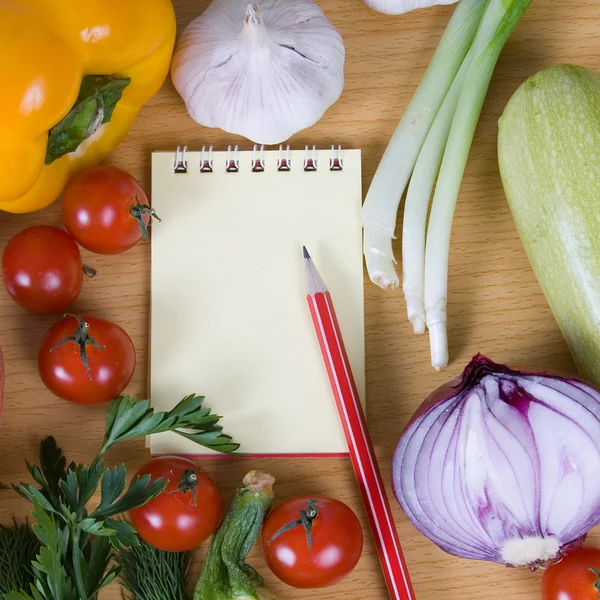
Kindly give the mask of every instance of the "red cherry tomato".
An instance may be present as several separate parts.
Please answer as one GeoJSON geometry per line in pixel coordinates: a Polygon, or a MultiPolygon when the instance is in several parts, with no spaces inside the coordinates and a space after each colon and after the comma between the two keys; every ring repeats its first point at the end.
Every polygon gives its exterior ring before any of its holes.
{"type": "Polygon", "coordinates": [[[542,581],[542,600],[598,600],[600,588],[600,549],[589,547],[570,550],[559,562],[550,566],[545,570],[542,581]]]}
{"type": "Polygon", "coordinates": [[[319,588],[331,586],[343,579],[354,569],[361,555],[363,546],[363,535],[361,526],[354,512],[342,502],[329,498],[297,498],[288,501],[273,510],[266,519],[262,533],[262,548],[268,565],[275,575],[285,583],[296,588],[319,588]],[[308,528],[301,522],[309,523],[308,528]]]}
{"type": "Polygon", "coordinates": [[[38,352],[38,366],[41,379],[48,389],[58,397],[80,404],[96,404],[110,401],[120,395],[130,381],[134,371],[136,359],[133,343],[125,331],[114,323],[93,317],[77,317],[69,315],[49,329],[42,340],[38,352]]]}
{"type": "Polygon", "coordinates": [[[98,166],[83,171],[70,181],[64,192],[62,203],[63,220],[68,231],[81,246],[93,252],[101,254],[115,254],[123,252],[131,248],[143,237],[147,238],[147,227],[154,213],[148,205],[148,199],[138,182],[128,173],[115,167],[107,166],[98,166]]]}
{"type": "Polygon", "coordinates": [[[66,310],[77,298],[81,290],[83,277],[81,255],[76,243],[70,235],[62,229],[51,226],[35,226],[26,229],[14,236],[5,247],[2,258],[3,279],[8,293],[18,304],[31,311],[47,314],[66,310]]]}
{"type": "Polygon", "coordinates": [[[139,470],[136,476],[149,474],[153,482],[156,478],[169,479],[167,487],[160,495],[145,505],[130,511],[130,519],[137,532],[145,541],[158,548],[166,551],[181,552],[191,550],[199,546],[213,534],[219,524],[222,513],[222,502],[218,490],[208,475],[193,462],[182,457],[166,456],[152,459],[139,470]]]}

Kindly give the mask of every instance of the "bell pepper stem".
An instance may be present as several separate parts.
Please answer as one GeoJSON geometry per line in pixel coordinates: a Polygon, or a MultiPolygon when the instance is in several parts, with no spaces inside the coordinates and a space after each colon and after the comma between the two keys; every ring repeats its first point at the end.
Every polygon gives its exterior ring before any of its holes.
{"type": "Polygon", "coordinates": [[[65,155],[76,151],[84,140],[90,137],[104,124],[110,122],[114,109],[121,98],[123,91],[132,81],[128,78],[119,79],[108,76],[88,75],[83,78],[78,97],[71,111],[56,125],[49,132],[45,163],[48,165],[65,155]]]}

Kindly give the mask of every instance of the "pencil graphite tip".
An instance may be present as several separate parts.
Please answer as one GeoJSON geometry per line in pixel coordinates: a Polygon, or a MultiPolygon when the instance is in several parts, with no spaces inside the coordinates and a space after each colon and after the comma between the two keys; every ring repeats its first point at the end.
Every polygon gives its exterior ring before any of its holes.
{"type": "Polygon", "coordinates": [[[314,295],[318,293],[326,293],[327,289],[317,270],[317,269],[305,247],[304,250],[305,261],[304,262],[305,268],[306,286],[308,295],[314,295]]]}
{"type": "Polygon", "coordinates": [[[303,253],[304,259],[311,260],[311,258],[305,246],[303,246],[303,253]]]}

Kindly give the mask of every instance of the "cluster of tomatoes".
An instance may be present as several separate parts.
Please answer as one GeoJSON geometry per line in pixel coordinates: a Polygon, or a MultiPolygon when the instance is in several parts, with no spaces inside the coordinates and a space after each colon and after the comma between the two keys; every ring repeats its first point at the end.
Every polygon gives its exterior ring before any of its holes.
{"type": "MultiPolygon", "coordinates": [[[[131,175],[115,167],[100,166],[85,171],[72,180],[63,195],[62,208],[63,220],[67,231],[55,226],[34,226],[21,231],[7,243],[2,256],[2,269],[4,284],[10,296],[19,304],[30,311],[46,314],[65,312],[80,295],[84,273],[79,245],[95,253],[114,254],[126,251],[147,235],[147,228],[153,216],[143,189],[131,175]]],[[[120,395],[131,379],[135,366],[135,351],[131,339],[123,329],[114,323],[99,318],[68,315],[48,330],[38,349],[38,365],[42,381],[56,396],[81,404],[92,404],[109,401],[120,395]]]]}
{"type": "MultiPolygon", "coordinates": [[[[113,167],[101,166],[86,170],[71,181],[63,194],[62,211],[65,230],[52,226],[34,226],[21,231],[8,242],[2,256],[3,280],[8,293],[18,304],[33,312],[48,314],[66,311],[78,297],[82,287],[84,270],[78,245],[98,254],[114,254],[126,251],[148,235],[147,228],[154,215],[141,186],[130,174],[113,167]]],[[[353,570],[361,556],[363,545],[362,529],[356,515],[342,502],[329,498],[295,498],[280,505],[267,516],[262,533],[262,546],[267,563],[275,575],[291,586],[302,588],[319,588],[336,584],[353,570]]],[[[80,404],[108,402],[121,394],[131,379],[135,366],[135,350],[129,335],[117,324],[102,319],[68,314],[47,331],[38,349],[38,365],[42,382],[58,397],[80,404]]],[[[152,458],[137,474],[169,480],[166,489],[155,499],[130,513],[131,521],[141,537],[151,544],[165,551],[189,551],[199,546],[214,533],[222,518],[222,498],[210,477],[193,462],[181,457],[152,458]]]]}
{"type": "MultiPolygon", "coordinates": [[[[293,498],[276,507],[266,518],[261,537],[263,551],[267,564],[274,574],[286,584],[299,588],[321,588],[337,584],[354,569],[362,553],[363,535],[359,520],[351,509],[340,501],[330,498],[293,498]]],[[[152,480],[160,478],[170,481],[165,490],[157,497],[145,505],[130,512],[130,519],[140,536],[149,543],[165,551],[189,551],[202,544],[214,533],[222,517],[222,502],[219,492],[210,477],[193,462],[181,457],[167,456],[152,459],[139,470],[136,477],[149,474],[152,480]]]]}

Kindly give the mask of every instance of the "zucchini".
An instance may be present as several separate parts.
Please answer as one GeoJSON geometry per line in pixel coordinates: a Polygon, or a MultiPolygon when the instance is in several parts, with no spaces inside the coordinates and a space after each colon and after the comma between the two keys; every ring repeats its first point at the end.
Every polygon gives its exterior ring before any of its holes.
{"type": "Polygon", "coordinates": [[[507,199],[521,239],[538,280],[581,374],[594,384],[600,385],[600,75],[581,66],[561,65],[549,68],[534,75],[519,88],[509,102],[500,120],[498,149],[500,171],[507,199]]]}
{"type": "Polygon", "coordinates": [[[252,471],[245,476],[242,487],[237,490],[226,518],[212,538],[209,547],[205,563],[194,593],[194,600],[258,600],[275,599],[272,595],[263,589],[264,581],[258,573],[244,561],[262,529],[264,518],[270,508],[273,498],[273,477],[257,471],[252,471]]]}

